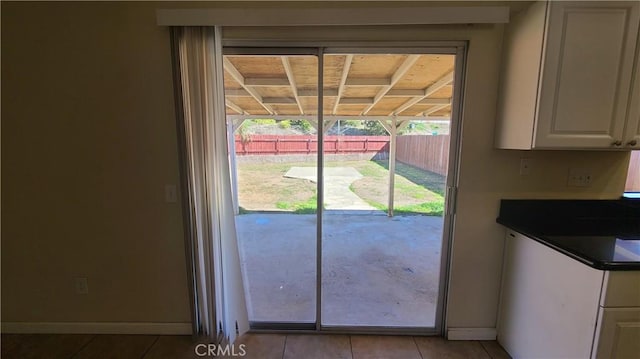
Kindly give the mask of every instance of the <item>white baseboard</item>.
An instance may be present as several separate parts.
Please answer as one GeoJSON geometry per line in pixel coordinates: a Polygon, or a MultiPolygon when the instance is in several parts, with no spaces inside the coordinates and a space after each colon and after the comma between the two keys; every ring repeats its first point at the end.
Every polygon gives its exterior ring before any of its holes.
{"type": "Polygon", "coordinates": [[[447,331],[447,339],[450,340],[496,340],[497,336],[497,332],[496,328],[449,328],[447,331]]]}
{"type": "Polygon", "coordinates": [[[190,335],[192,332],[191,323],[165,323],[143,322],[2,322],[1,327],[1,333],[26,334],[127,334],[142,334],[165,335],[190,335]]]}

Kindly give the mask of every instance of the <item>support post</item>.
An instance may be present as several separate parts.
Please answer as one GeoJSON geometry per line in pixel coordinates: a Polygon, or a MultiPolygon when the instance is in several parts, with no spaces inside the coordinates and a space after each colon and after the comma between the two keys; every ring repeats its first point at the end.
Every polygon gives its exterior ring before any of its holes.
{"type": "Polygon", "coordinates": [[[392,119],[390,129],[390,136],[389,159],[389,181],[388,204],[388,217],[394,217],[394,185],[395,175],[396,153],[396,148],[397,126],[397,120],[395,116],[392,119]]]}
{"type": "Polygon", "coordinates": [[[229,161],[231,177],[232,196],[234,212],[237,216],[239,213],[238,182],[238,174],[236,157],[235,134],[236,129],[241,125],[243,121],[236,127],[233,120],[227,120],[227,138],[229,154],[229,161]]]}

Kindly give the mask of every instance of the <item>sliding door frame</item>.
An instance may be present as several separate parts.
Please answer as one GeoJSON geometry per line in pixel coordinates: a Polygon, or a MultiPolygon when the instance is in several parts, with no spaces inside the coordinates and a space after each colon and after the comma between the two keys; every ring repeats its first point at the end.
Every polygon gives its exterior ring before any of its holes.
{"type": "MultiPolygon", "coordinates": [[[[323,97],[322,82],[322,63],[321,48],[310,46],[291,47],[287,46],[262,46],[258,47],[228,46],[223,42],[223,56],[230,55],[255,56],[313,56],[317,58],[318,68],[318,96],[319,106],[321,106],[323,97]]],[[[320,289],[317,283],[321,280],[320,266],[316,264],[316,315],[315,322],[254,322],[250,321],[250,331],[259,332],[302,332],[319,331],[320,315],[319,311],[320,289]]],[[[318,239],[322,234],[321,222],[322,214],[322,208],[321,204],[323,199],[322,166],[317,163],[317,207],[316,240],[317,245],[316,250],[316,263],[321,263],[320,258],[321,253],[318,249],[318,239]]],[[[320,109],[317,116],[318,128],[318,133],[317,137],[318,145],[318,156],[315,160],[320,161],[321,155],[323,151],[323,141],[322,132],[323,128],[322,113],[320,109]]],[[[230,136],[227,141],[233,141],[230,136]]],[[[238,182],[235,178],[231,181],[238,182]]],[[[236,167],[232,171],[237,171],[236,167]]],[[[233,186],[238,186],[234,182],[233,186]]]]}
{"type": "Polygon", "coordinates": [[[375,334],[421,335],[443,335],[446,329],[446,308],[450,275],[450,253],[455,222],[462,130],[463,94],[466,69],[467,41],[419,41],[403,42],[373,41],[361,42],[298,42],[235,40],[225,40],[223,44],[223,55],[243,55],[270,56],[302,55],[317,56],[318,71],[318,107],[317,111],[318,123],[317,187],[316,260],[316,323],[281,323],[251,322],[251,332],[290,333],[306,333],[310,331],[325,333],[375,334]],[[322,326],[322,229],[324,193],[324,114],[323,57],[327,54],[394,54],[455,55],[453,89],[451,111],[449,158],[446,186],[438,295],[434,327],[353,326],[322,326]]]}

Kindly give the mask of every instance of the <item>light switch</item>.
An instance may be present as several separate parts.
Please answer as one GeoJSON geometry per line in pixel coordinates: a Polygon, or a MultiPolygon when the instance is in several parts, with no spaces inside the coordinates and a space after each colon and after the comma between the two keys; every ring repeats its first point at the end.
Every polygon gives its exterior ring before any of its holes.
{"type": "Polygon", "coordinates": [[[165,202],[168,203],[176,203],[177,201],[177,189],[176,185],[168,184],[169,185],[165,185],[165,202]]]}
{"type": "Polygon", "coordinates": [[[75,278],[75,290],[76,294],[83,295],[85,295],[89,293],[88,282],[87,278],[83,277],[79,277],[75,278]]]}

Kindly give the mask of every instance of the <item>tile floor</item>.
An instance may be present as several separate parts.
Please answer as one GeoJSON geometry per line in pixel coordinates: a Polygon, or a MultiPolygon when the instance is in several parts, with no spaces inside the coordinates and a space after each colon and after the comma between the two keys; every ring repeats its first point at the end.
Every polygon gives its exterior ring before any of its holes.
{"type": "MultiPolygon", "coordinates": [[[[470,359],[511,358],[495,341],[449,341],[435,337],[340,335],[262,334],[247,334],[239,339],[236,345],[236,355],[241,353],[240,344],[244,344],[245,358],[258,359],[317,359],[383,359],[387,358],[400,359],[431,359],[436,358],[459,359],[470,359]]],[[[1,358],[6,359],[16,358],[25,359],[36,358],[59,359],[111,358],[118,359],[141,358],[148,359],[180,359],[203,358],[195,354],[194,350],[197,344],[188,336],[118,335],[63,335],[31,334],[25,335],[3,334],[1,338],[1,358]]]]}

